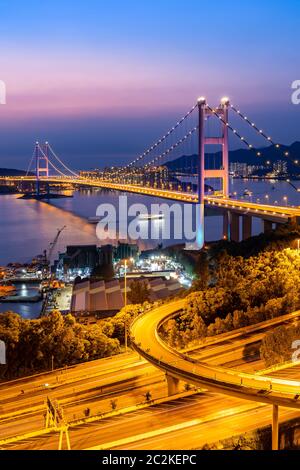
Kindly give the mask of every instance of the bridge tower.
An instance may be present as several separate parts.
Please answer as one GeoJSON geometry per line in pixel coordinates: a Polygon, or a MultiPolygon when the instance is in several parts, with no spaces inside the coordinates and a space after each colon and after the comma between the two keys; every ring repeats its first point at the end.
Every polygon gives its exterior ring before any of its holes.
{"type": "MultiPolygon", "coordinates": [[[[206,100],[203,96],[198,99],[199,121],[199,139],[198,146],[199,156],[198,179],[198,200],[200,215],[199,215],[196,240],[197,248],[200,249],[203,247],[205,241],[204,234],[204,210],[205,182],[206,178],[217,178],[222,180],[222,196],[226,198],[229,196],[229,179],[228,138],[228,111],[230,103],[228,98],[222,98],[220,105],[214,110],[207,106],[206,100]],[[205,150],[207,145],[220,145],[222,148],[222,160],[220,169],[206,169],[205,164],[205,150]],[[221,133],[221,137],[206,137],[205,128],[205,122],[210,115],[218,116],[220,119],[221,133]]],[[[228,228],[228,214],[224,213],[224,235],[227,236],[228,228]]]]}
{"type": "Polygon", "coordinates": [[[40,178],[41,176],[49,178],[49,164],[48,149],[49,145],[47,141],[41,150],[41,148],[39,142],[36,142],[35,148],[36,170],[36,194],[39,195],[40,193],[40,178]]]}

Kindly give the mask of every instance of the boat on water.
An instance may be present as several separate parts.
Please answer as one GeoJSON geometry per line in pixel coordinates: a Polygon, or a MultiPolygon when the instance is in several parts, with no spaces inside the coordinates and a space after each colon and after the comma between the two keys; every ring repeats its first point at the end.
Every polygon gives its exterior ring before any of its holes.
{"type": "Polygon", "coordinates": [[[102,219],[98,216],[94,216],[96,217],[90,217],[88,218],[88,222],[91,224],[96,224],[102,219]]]}
{"type": "Polygon", "coordinates": [[[253,194],[254,193],[246,188],[243,193],[244,196],[252,196],[253,194]]]}
{"type": "Polygon", "coordinates": [[[140,214],[138,217],[139,220],[145,221],[158,220],[162,220],[164,219],[164,215],[162,214],[140,214]]]}
{"type": "MultiPolygon", "coordinates": [[[[144,221],[155,220],[162,220],[164,219],[164,215],[162,214],[141,214],[138,216],[138,220],[144,221]]],[[[102,218],[96,216],[94,217],[90,217],[88,218],[88,222],[91,224],[97,224],[101,219],[102,218]]]]}

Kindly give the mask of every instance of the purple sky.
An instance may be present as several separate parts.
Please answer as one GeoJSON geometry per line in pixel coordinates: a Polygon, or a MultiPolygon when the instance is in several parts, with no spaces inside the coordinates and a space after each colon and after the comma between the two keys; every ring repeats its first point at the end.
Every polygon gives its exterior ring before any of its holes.
{"type": "Polygon", "coordinates": [[[159,2],[130,0],[76,2],[67,0],[44,2],[36,0],[4,0],[1,5],[0,46],[1,67],[0,77],[7,85],[7,104],[0,107],[0,166],[23,168],[27,166],[35,140],[49,140],[62,158],[74,168],[86,168],[103,166],[108,162],[118,164],[134,158],[165,132],[186,111],[193,105],[199,95],[205,95],[214,106],[224,94],[228,97],[278,141],[289,143],[300,139],[300,107],[291,104],[291,83],[300,77],[300,58],[297,45],[300,4],[295,0],[238,1],[234,0],[209,2],[169,0],[159,2]]]}

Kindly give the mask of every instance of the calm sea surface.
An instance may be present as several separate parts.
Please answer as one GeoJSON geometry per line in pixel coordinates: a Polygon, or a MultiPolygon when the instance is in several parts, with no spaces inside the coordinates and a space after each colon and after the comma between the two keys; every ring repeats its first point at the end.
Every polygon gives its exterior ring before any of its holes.
{"type": "MultiPolygon", "coordinates": [[[[66,228],[62,233],[56,246],[54,257],[65,250],[66,245],[75,244],[101,244],[96,235],[96,226],[89,223],[87,219],[96,215],[96,209],[100,203],[110,203],[117,206],[119,196],[124,194],[113,192],[88,190],[86,191],[76,191],[73,198],[58,199],[54,200],[50,204],[31,200],[22,200],[14,195],[0,195],[0,266],[12,262],[30,262],[33,257],[41,253],[45,249],[49,250],[49,244],[54,238],[58,229],[66,224],[66,228]]],[[[300,205],[300,194],[290,185],[283,181],[250,181],[236,179],[231,181],[231,192],[237,192],[237,197],[243,197],[248,200],[272,203],[276,201],[278,205],[300,205]],[[246,188],[254,193],[252,198],[243,195],[246,188]]],[[[207,217],[205,222],[206,237],[208,241],[220,238],[222,234],[222,221],[220,217],[207,217]]],[[[161,199],[135,195],[128,193],[128,204],[137,203],[142,203],[149,207],[151,203],[162,203],[161,199]]],[[[15,304],[14,309],[26,317],[36,316],[39,309],[38,303],[34,305],[23,304],[23,307],[18,309],[15,304]]],[[[158,240],[152,241],[139,241],[140,249],[155,247],[159,242],[158,240]]],[[[254,219],[253,228],[253,233],[259,233],[261,229],[261,221],[254,219]]],[[[7,310],[8,305],[0,304],[0,311],[7,310]]],[[[294,182],[296,187],[300,187],[300,182],[294,182]]],[[[175,240],[170,240],[171,245],[175,240]]]]}

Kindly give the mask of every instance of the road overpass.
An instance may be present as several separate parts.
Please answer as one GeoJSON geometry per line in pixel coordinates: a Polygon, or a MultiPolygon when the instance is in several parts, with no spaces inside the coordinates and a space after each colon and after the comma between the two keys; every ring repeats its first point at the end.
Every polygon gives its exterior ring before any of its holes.
{"type": "Polygon", "coordinates": [[[171,348],[159,337],[159,330],[161,325],[178,314],[184,307],[185,300],[179,300],[159,307],[138,317],[131,325],[131,341],[134,348],[141,356],[166,373],[168,382],[168,389],[169,395],[176,394],[180,380],[200,387],[204,387],[212,391],[250,400],[273,405],[273,448],[278,449],[278,406],[300,409],[300,381],[288,380],[283,380],[276,377],[256,375],[205,363],[194,360],[186,355],[171,348]],[[147,330],[147,335],[143,334],[147,330]]]}
{"type": "MultiPolygon", "coordinates": [[[[130,353],[81,364],[72,367],[0,384],[0,439],[18,435],[21,441],[5,444],[4,448],[29,449],[56,449],[58,440],[57,435],[38,435],[44,426],[43,413],[45,409],[44,401],[47,395],[58,400],[70,425],[70,431],[72,448],[80,449],[98,445],[108,448],[112,445],[119,447],[158,448],[165,443],[166,448],[175,449],[172,437],[184,429],[186,437],[185,441],[180,441],[184,449],[215,442],[216,438],[223,439],[256,429],[270,422],[270,406],[217,394],[205,391],[195,396],[166,399],[167,388],[164,373],[134,353],[130,353]],[[113,418],[97,418],[94,422],[73,426],[74,420],[84,418],[84,412],[88,406],[92,419],[100,412],[109,412],[111,408],[111,399],[116,399],[120,415],[113,418]],[[138,408],[131,412],[123,414],[122,410],[144,401],[147,391],[151,391],[152,399],[163,399],[162,403],[143,409],[138,408]],[[149,427],[154,430],[154,435],[147,435],[149,427]],[[28,433],[34,432],[37,436],[29,438],[28,433]],[[211,432],[206,432],[211,425],[211,432]],[[27,437],[21,437],[27,433],[27,437]]],[[[266,332],[282,324],[288,324],[299,319],[300,312],[294,312],[290,314],[210,338],[206,342],[184,351],[195,359],[215,366],[234,367],[240,371],[259,372],[265,366],[257,355],[248,355],[249,350],[258,349],[259,343],[266,332]]],[[[298,416],[299,411],[282,409],[280,415],[281,422],[298,416]]],[[[293,366],[293,377],[299,377],[299,370],[293,366]]],[[[285,379],[288,369],[277,372],[285,379]]],[[[184,390],[183,382],[180,389],[184,390]]]]}

